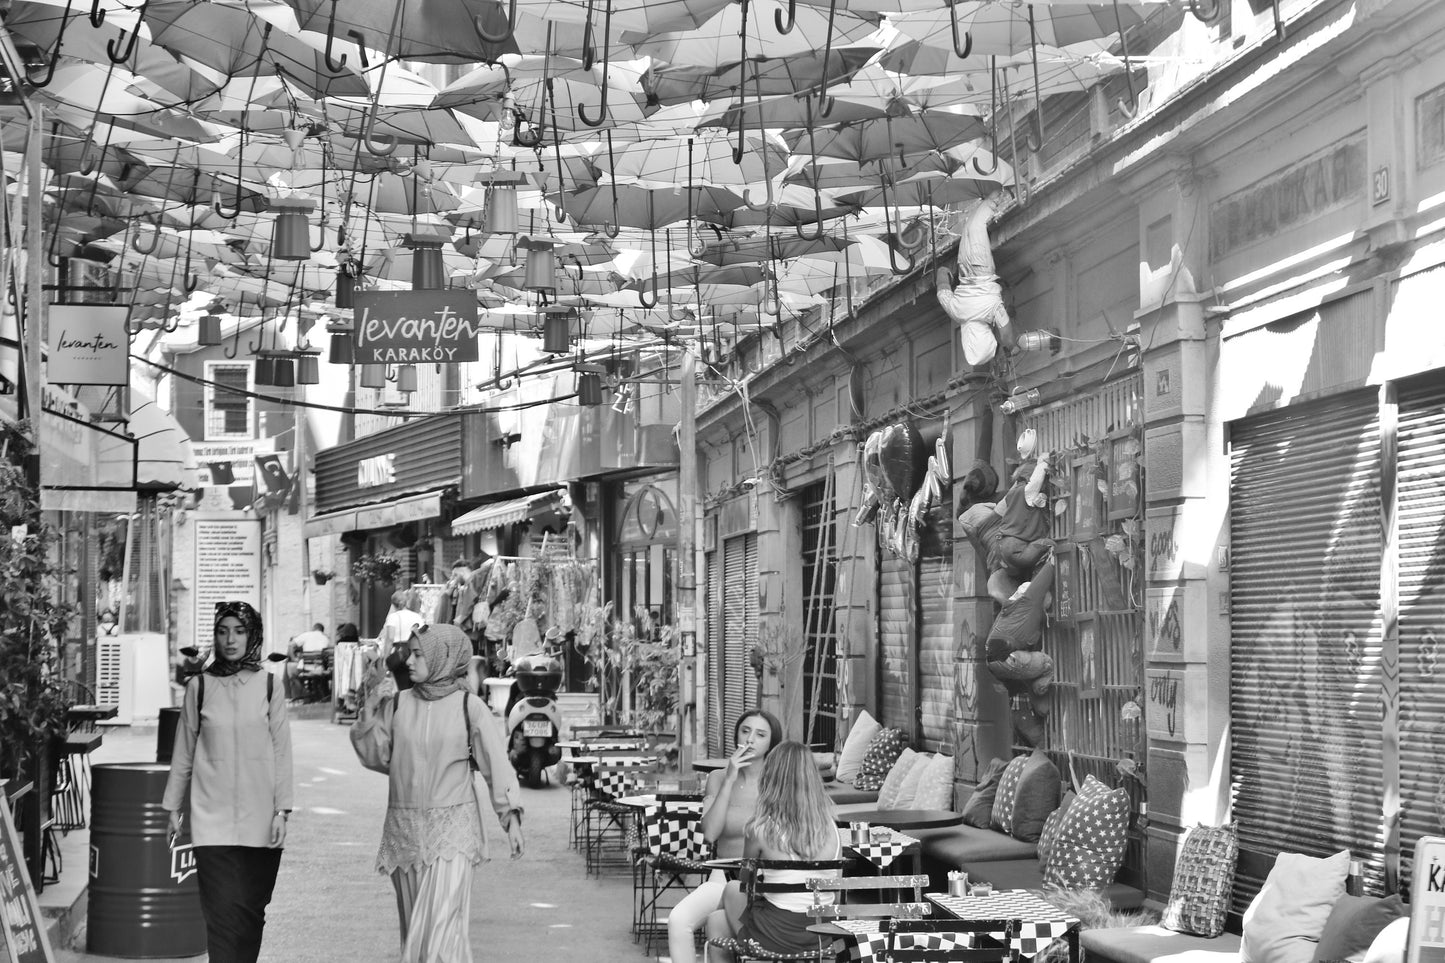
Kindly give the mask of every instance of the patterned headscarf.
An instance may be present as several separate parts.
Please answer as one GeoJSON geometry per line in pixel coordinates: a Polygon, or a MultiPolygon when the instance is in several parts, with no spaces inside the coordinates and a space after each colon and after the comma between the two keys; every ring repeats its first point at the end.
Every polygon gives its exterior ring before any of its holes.
{"type": "Polygon", "coordinates": [[[428,668],[427,678],[413,683],[411,691],[423,700],[432,701],[464,688],[463,680],[472,654],[472,646],[469,638],[456,626],[448,624],[419,626],[412,637],[411,645],[419,648],[428,668]]]}
{"type": "Polygon", "coordinates": [[[263,630],[261,616],[251,605],[243,601],[216,602],[213,632],[220,627],[221,621],[227,617],[234,617],[240,620],[247,633],[247,647],[240,660],[232,661],[225,659],[219,646],[214,646],[212,663],[204,670],[209,674],[220,676],[231,676],[243,670],[256,671],[260,670],[263,641],[263,630]]]}

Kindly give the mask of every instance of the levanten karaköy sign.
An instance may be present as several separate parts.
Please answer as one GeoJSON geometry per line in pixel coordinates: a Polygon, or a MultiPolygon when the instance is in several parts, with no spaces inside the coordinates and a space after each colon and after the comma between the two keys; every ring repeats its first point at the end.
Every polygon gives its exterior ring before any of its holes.
{"type": "Polygon", "coordinates": [[[480,331],[476,298],[472,290],[456,290],[381,292],[357,292],[354,301],[355,335],[354,361],[358,363],[451,363],[479,360],[478,336],[480,331]]]}

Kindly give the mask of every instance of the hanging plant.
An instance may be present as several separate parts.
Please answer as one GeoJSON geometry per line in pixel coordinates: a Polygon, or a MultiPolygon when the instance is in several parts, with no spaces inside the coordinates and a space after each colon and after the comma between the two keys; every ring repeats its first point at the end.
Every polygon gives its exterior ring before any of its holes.
{"type": "Polygon", "coordinates": [[[402,569],[401,561],[396,555],[389,553],[366,553],[354,560],[352,566],[352,576],[362,583],[387,582],[394,582],[402,569]]]}
{"type": "Polygon", "coordinates": [[[324,585],[334,578],[335,573],[328,569],[318,568],[312,570],[312,576],[317,585],[324,585]]]}

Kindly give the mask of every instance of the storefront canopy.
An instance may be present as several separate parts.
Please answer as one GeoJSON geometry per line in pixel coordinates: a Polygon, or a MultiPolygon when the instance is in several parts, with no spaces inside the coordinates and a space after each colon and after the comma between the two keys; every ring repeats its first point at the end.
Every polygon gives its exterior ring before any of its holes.
{"type": "Polygon", "coordinates": [[[547,514],[560,513],[566,494],[565,490],[558,489],[528,496],[518,499],[490,504],[479,507],[454,520],[451,527],[453,536],[475,533],[547,514]]]}
{"type": "Polygon", "coordinates": [[[343,510],[310,517],[305,524],[304,531],[305,537],[312,537],[382,529],[413,521],[436,518],[440,515],[443,491],[438,490],[396,500],[383,504],[343,510]]]}

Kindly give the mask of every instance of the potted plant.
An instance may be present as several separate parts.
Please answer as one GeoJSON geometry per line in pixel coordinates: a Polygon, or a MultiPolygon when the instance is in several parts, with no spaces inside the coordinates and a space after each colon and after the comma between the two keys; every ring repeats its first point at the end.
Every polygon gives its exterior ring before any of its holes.
{"type": "Polygon", "coordinates": [[[324,585],[334,578],[335,573],[332,570],[323,568],[317,568],[312,570],[312,575],[314,580],[317,585],[324,585]]]}
{"type": "Polygon", "coordinates": [[[352,576],[361,582],[394,582],[401,571],[401,560],[393,553],[367,553],[358,557],[352,564],[352,576]]]}

